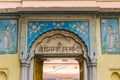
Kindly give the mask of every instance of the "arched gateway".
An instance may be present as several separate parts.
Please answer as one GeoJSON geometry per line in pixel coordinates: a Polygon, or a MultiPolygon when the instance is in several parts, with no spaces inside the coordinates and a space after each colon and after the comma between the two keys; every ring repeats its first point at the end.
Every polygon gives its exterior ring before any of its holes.
{"type": "Polygon", "coordinates": [[[30,49],[30,53],[33,54],[34,54],[34,62],[33,69],[34,67],[33,72],[34,80],[42,80],[43,78],[43,62],[48,58],[73,58],[79,62],[80,69],[79,73],[80,71],[80,80],[86,80],[87,78],[87,66],[86,62],[87,56],[86,58],[87,54],[87,48],[85,44],[80,37],[79,37],[73,33],[65,30],[53,30],[46,32],[41,35],[36,39],[35,40],[32,44],[30,49]]]}

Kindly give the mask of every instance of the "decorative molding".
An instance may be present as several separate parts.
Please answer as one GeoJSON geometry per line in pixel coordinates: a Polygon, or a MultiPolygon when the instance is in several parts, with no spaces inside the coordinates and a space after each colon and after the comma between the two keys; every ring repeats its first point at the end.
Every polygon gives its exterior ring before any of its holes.
{"type": "Polygon", "coordinates": [[[109,68],[109,70],[119,70],[120,72],[120,67],[112,67],[114,68],[109,68]]]}

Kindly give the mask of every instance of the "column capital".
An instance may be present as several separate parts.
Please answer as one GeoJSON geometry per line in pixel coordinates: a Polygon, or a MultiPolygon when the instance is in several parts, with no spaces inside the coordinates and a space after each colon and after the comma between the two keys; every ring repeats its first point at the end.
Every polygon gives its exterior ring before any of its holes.
{"type": "Polygon", "coordinates": [[[97,59],[91,59],[90,64],[90,66],[95,66],[96,68],[97,64],[97,59]]]}

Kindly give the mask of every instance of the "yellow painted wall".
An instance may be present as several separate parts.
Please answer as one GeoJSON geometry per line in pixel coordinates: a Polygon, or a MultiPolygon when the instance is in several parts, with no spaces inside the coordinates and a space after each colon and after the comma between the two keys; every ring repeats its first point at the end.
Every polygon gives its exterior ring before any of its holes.
{"type": "MultiPolygon", "coordinates": [[[[7,80],[20,80],[20,66],[19,55],[17,54],[2,54],[4,55],[0,55],[0,71],[4,71],[7,75],[7,80]]],[[[1,79],[0,78],[0,80],[1,80],[1,79]]]]}
{"type": "Polygon", "coordinates": [[[105,55],[99,55],[97,59],[98,60],[97,63],[98,61],[97,66],[97,80],[112,80],[111,77],[112,73],[117,72],[120,76],[120,55],[115,54],[117,55],[113,54],[115,55],[111,54],[107,55],[109,54],[103,54],[105,55]]]}

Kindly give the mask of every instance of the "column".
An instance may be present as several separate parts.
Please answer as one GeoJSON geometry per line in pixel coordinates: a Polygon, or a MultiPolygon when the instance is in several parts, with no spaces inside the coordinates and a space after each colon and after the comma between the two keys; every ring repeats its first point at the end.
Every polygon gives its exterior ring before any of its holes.
{"type": "Polygon", "coordinates": [[[20,63],[21,67],[21,79],[19,80],[29,80],[30,76],[29,78],[30,74],[30,60],[28,59],[21,58],[21,65],[20,63]]]}
{"type": "Polygon", "coordinates": [[[23,64],[21,64],[21,66],[20,73],[21,71],[20,76],[21,74],[20,78],[22,79],[19,80],[24,80],[25,71],[24,73],[25,69],[25,68],[23,64]]]}
{"type": "Polygon", "coordinates": [[[97,60],[96,59],[92,59],[90,64],[91,68],[91,73],[90,71],[91,76],[91,80],[97,80],[97,65],[96,67],[97,63],[96,64],[97,60]]]}
{"type": "Polygon", "coordinates": [[[85,80],[85,76],[84,73],[85,75],[84,70],[84,59],[82,58],[77,60],[79,62],[80,74],[80,80],[85,80]]]}
{"type": "Polygon", "coordinates": [[[84,80],[88,80],[88,72],[87,69],[88,71],[87,67],[88,69],[87,64],[88,66],[86,59],[84,61],[84,78],[85,76],[84,80]]]}
{"type": "Polygon", "coordinates": [[[84,75],[85,77],[84,72],[84,59],[82,59],[80,63],[80,80],[84,80],[84,75]]]}
{"type": "Polygon", "coordinates": [[[88,80],[88,68],[87,59],[86,58],[82,56],[82,58],[81,59],[77,59],[78,63],[79,61],[80,74],[80,80],[88,80]]]}
{"type": "Polygon", "coordinates": [[[26,64],[27,70],[27,80],[30,80],[30,75],[31,77],[30,72],[30,60],[28,58],[27,62],[27,66],[26,64]]]}
{"type": "Polygon", "coordinates": [[[30,71],[29,76],[29,80],[33,80],[34,78],[34,73],[33,75],[34,71],[34,58],[31,58],[30,63],[30,71]]]}
{"type": "Polygon", "coordinates": [[[88,77],[87,75],[88,79],[86,80],[91,80],[90,74],[91,76],[90,71],[91,73],[90,69],[91,65],[90,67],[90,60],[87,60],[87,69],[88,77]]]}
{"type": "Polygon", "coordinates": [[[21,63],[21,80],[27,80],[27,69],[26,64],[26,60],[22,60],[21,63]]]}

